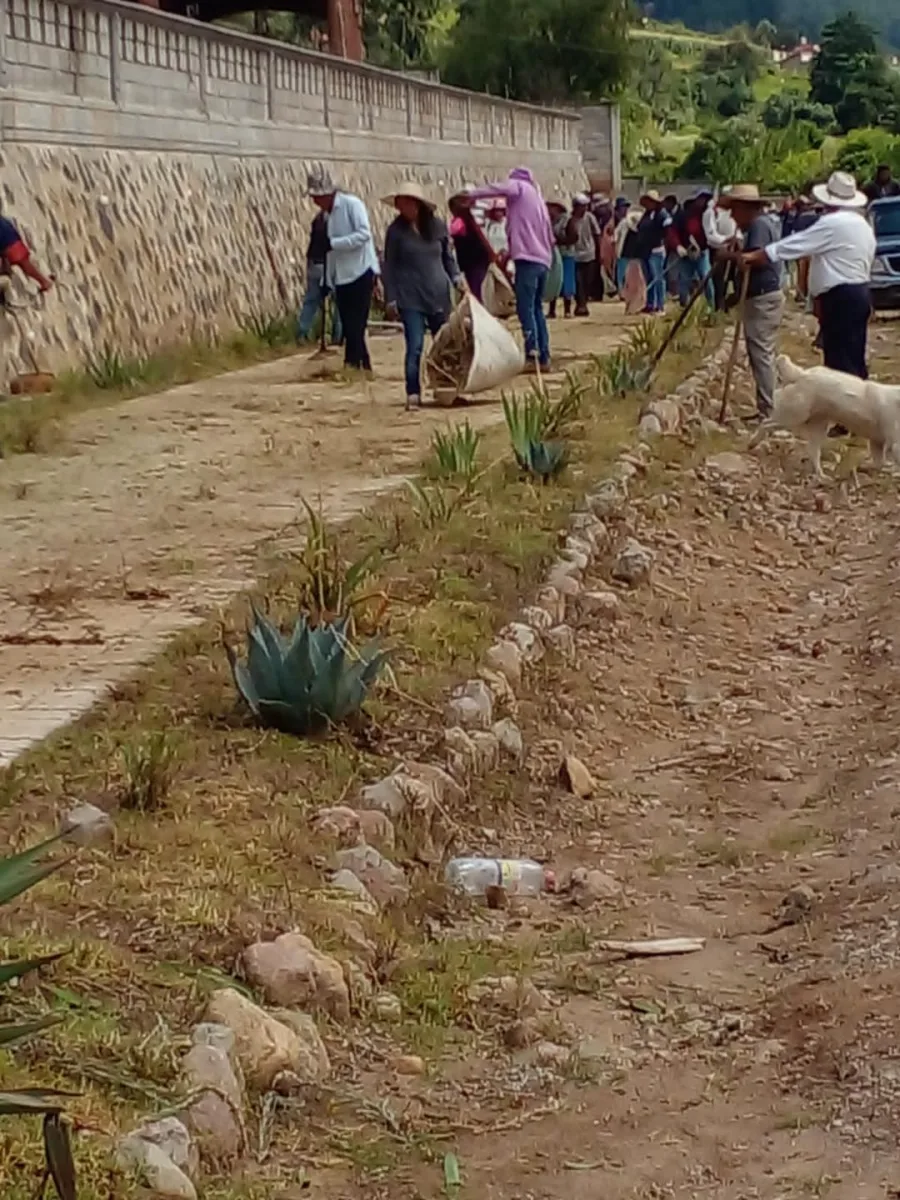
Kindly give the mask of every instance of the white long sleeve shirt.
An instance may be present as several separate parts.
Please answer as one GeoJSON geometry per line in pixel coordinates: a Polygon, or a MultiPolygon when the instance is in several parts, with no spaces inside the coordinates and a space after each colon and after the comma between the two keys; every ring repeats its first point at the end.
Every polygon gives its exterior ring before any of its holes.
{"type": "Polygon", "coordinates": [[[810,258],[809,291],[815,297],[844,284],[865,284],[869,283],[876,245],[874,233],[865,215],[857,210],[840,209],[826,212],[813,226],[766,246],[766,253],[772,262],[782,262],[810,258]]]}
{"type": "Polygon", "coordinates": [[[736,238],[738,232],[736,224],[727,209],[718,209],[711,202],[704,211],[702,219],[703,229],[708,245],[711,249],[720,249],[736,238]]]}
{"type": "Polygon", "coordinates": [[[380,272],[380,266],[373,239],[368,213],[364,202],[354,195],[338,192],[335,196],[327,225],[330,248],[327,258],[327,276],[330,286],[341,286],[351,283],[370,270],[377,276],[380,272]]]}

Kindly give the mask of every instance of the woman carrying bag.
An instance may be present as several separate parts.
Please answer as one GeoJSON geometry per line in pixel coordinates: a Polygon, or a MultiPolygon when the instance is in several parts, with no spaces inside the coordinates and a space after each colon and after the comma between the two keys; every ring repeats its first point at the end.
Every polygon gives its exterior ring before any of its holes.
{"type": "Polygon", "coordinates": [[[383,272],[386,309],[389,317],[402,322],[405,340],[405,383],[407,412],[421,407],[421,364],[426,330],[435,336],[451,312],[451,286],[461,292],[465,287],[450,245],[450,236],[445,222],[435,214],[436,205],[427,197],[419,184],[411,181],[403,184],[394,195],[383,198],[399,213],[386,233],[383,272]]]}

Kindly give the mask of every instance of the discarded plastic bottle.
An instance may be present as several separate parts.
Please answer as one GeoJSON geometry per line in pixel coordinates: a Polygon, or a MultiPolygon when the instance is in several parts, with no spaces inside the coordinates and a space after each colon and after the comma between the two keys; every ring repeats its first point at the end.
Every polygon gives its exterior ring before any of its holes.
{"type": "Polygon", "coordinates": [[[453,888],[475,897],[484,896],[489,887],[502,887],[509,895],[530,897],[539,895],[545,890],[553,890],[553,875],[535,861],[522,859],[500,859],[473,857],[451,859],[445,870],[445,881],[453,888]]]}

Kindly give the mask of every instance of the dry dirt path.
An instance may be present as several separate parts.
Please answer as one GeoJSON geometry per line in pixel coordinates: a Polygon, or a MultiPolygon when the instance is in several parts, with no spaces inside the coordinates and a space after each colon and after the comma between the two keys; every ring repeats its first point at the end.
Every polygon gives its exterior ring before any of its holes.
{"type": "MultiPolygon", "coordinates": [[[[512,1007],[482,996],[469,1018],[484,1034],[485,1057],[443,1062],[428,1081],[387,1084],[387,1102],[450,1139],[464,1170],[460,1200],[702,1200],[880,1200],[900,1194],[900,947],[896,819],[900,763],[897,729],[900,712],[900,551],[896,477],[849,473],[856,451],[847,451],[833,484],[812,483],[798,443],[776,440],[752,457],[731,439],[714,437],[651,468],[640,500],[611,525],[614,544],[630,532],[657,552],[655,584],[622,595],[621,620],[583,622],[573,665],[545,667],[520,715],[529,748],[527,787],[484,798],[484,822],[503,831],[472,830],[472,849],[548,857],[561,875],[576,865],[604,871],[600,900],[586,911],[549,898],[530,911],[485,913],[476,928],[497,946],[531,946],[524,982],[512,1007]],[[624,961],[597,950],[598,939],[679,935],[707,938],[703,951],[678,958],[624,961]],[[594,796],[581,801],[562,791],[555,778],[563,752],[579,755],[597,781],[594,796]],[[537,1042],[509,1054],[508,1041],[537,1042]]],[[[383,1188],[367,1186],[358,1195],[435,1198],[443,1194],[439,1168],[394,1165],[383,1188]]],[[[592,567],[586,587],[609,588],[609,560],[592,567]]],[[[889,342],[877,341],[887,376],[889,342]]]]}
{"type": "MultiPolygon", "coordinates": [[[[406,415],[402,409],[402,340],[396,336],[372,339],[376,381],[361,385],[311,379],[307,353],[80,415],[67,422],[53,454],[19,457],[0,463],[0,637],[0,765],[91,705],[105,689],[151,656],[169,636],[256,579],[259,545],[299,521],[304,497],[334,519],[346,518],[417,471],[435,428],[466,418],[477,428],[503,420],[496,394],[465,410],[433,409],[406,415]]],[[[633,323],[619,304],[596,305],[589,321],[556,321],[552,331],[559,368],[613,348],[633,323]]]]}

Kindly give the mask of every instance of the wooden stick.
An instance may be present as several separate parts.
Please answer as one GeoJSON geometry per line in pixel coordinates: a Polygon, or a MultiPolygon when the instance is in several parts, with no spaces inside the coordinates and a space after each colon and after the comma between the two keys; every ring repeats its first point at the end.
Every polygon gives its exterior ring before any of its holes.
{"type": "Polygon", "coordinates": [[[750,269],[745,267],[742,278],[739,301],[732,346],[727,366],[723,389],[722,400],[718,418],[719,424],[724,424],[727,413],[728,402],[741,333],[743,326],[745,305],[750,277],[750,269]]]}
{"type": "Polygon", "coordinates": [[[653,957],[685,954],[701,951],[705,946],[705,938],[676,937],[672,938],[634,941],[603,940],[597,943],[599,949],[609,952],[621,953],[629,957],[653,957]]]}
{"type": "Polygon", "coordinates": [[[706,274],[703,279],[696,284],[693,292],[667,335],[665,340],[655,354],[651,363],[651,370],[655,369],[677,335],[699,296],[705,292],[706,287],[717,268],[718,264],[714,264],[706,274]]]}

